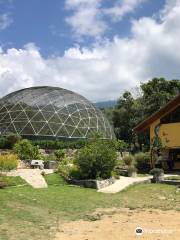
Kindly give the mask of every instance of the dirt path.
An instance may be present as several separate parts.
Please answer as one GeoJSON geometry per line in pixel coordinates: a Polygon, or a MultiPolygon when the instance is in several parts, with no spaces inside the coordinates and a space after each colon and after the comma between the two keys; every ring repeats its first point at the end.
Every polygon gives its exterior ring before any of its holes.
{"type": "Polygon", "coordinates": [[[60,226],[59,231],[56,236],[56,240],[105,240],[105,239],[112,240],[131,240],[135,239],[152,240],[180,240],[180,212],[176,211],[147,210],[133,210],[123,209],[114,214],[109,213],[101,217],[101,219],[96,221],[85,221],[83,220],[66,223],[64,225],[60,226]],[[136,235],[135,230],[137,227],[141,227],[143,230],[143,234],[138,236],[136,235]]]}

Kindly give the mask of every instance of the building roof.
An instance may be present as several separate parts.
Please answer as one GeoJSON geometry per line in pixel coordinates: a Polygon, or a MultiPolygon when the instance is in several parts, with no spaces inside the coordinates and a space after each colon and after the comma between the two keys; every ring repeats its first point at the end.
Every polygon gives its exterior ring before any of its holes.
{"type": "Polygon", "coordinates": [[[133,130],[136,132],[140,132],[148,128],[150,124],[151,124],[155,121],[161,117],[166,115],[175,109],[176,109],[176,107],[180,105],[180,93],[179,95],[165,105],[152,115],[136,126],[133,130]]]}

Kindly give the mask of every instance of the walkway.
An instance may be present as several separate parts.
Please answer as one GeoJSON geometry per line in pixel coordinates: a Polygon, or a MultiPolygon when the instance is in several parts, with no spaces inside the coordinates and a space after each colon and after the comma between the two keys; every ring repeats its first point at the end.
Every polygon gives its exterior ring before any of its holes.
{"type": "MultiPolygon", "coordinates": [[[[128,177],[120,176],[120,179],[118,180],[113,184],[107,187],[103,188],[99,190],[98,191],[98,192],[107,193],[115,193],[119,192],[123,190],[131,185],[139,183],[142,183],[149,182],[152,177],[153,176],[139,177],[134,178],[132,177],[128,177]]],[[[173,174],[165,174],[164,177],[177,176],[179,175],[173,174]]]]}
{"type": "MultiPolygon", "coordinates": [[[[44,178],[41,174],[42,170],[36,169],[20,169],[12,171],[6,174],[9,176],[19,176],[23,179],[34,188],[47,188],[48,186],[44,178]]],[[[51,171],[52,172],[47,172],[49,173],[53,172],[51,171]]]]}
{"type": "Polygon", "coordinates": [[[142,177],[138,177],[134,178],[132,177],[128,177],[120,176],[120,179],[118,180],[113,184],[107,187],[103,188],[99,190],[98,191],[98,192],[107,193],[115,193],[119,192],[123,190],[129,186],[133,184],[147,182],[152,178],[152,176],[142,177]]]}

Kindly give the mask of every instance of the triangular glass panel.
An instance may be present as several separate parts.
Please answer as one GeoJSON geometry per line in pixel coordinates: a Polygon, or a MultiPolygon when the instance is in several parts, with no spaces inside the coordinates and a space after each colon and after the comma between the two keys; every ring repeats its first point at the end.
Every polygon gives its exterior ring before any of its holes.
{"type": "Polygon", "coordinates": [[[97,132],[97,129],[90,128],[87,133],[86,137],[91,138],[93,137],[93,134],[97,132]]]}
{"type": "Polygon", "coordinates": [[[92,109],[88,109],[88,115],[91,117],[95,117],[96,115],[95,111],[92,109]]]}
{"type": "Polygon", "coordinates": [[[50,104],[40,109],[43,111],[52,112],[54,112],[54,109],[52,105],[50,104]]]}
{"type": "Polygon", "coordinates": [[[31,121],[40,121],[38,122],[46,121],[46,120],[41,112],[37,112],[31,119],[31,121]]]}
{"type": "Polygon", "coordinates": [[[72,126],[66,126],[66,127],[68,130],[69,135],[70,137],[76,128],[72,126]]]}
{"type": "Polygon", "coordinates": [[[21,112],[21,114],[20,112],[14,120],[17,121],[28,121],[27,115],[23,112],[21,112]]]}
{"type": "Polygon", "coordinates": [[[3,106],[1,109],[1,113],[6,113],[7,112],[7,108],[3,106]]]}
{"type": "Polygon", "coordinates": [[[85,138],[88,128],[78,128],[78,129],[80,132],[83,138],[84,136],[85,138]]]}
{"type": "Polygon", "coordinates": [[[74,117],[72,114],[71,118],[75,124],[75,125],[79,124],[80,120],[80,118],[74,117]]]}
{"type": "Polygon", "coordinates": [[[81,132],[77,129],[76,129],[73,134],[72,137],[78,137],[76,138],[81,137],[82,137],[82,136],[81,132]]]}
{"type": "Polygon", "coordinates": [[[55,136],[58,130],[61,126],[61,124],[55,123],[51,123],[49,122],[48,124],[52,130],[55,136]]]}
{"type": "Polygon", "coordinates": [[[58,113],[60,114],[69,115],[69,113],[66,107],[62,108],[58,113]]]}
{"type": "Polygon", "coordinates": [[[58,115],[62,122],[63,123],[67,120],[68,116],[69,115],[59,114],[58,115]]]}
{"type": "Polygon", "coordinates": [[[5,129],[5,133],[8,134],[17,134],[16,130],[13,124],[12,123],[5,129]]]}
{"type": "Polygon", "coordinates": [[[62,123],[62,122],[58,114],[54,113],[56,114],[50,116],[52,117],[49,119],[49,123],[54,123],[58,124],[62,123]]]}
{"type": "Polygon", "coordinates": [[[20,133],[20,134],[25,135],[34,135],[35,133],[30,123],[28,123],[22,130],[20,133]]]}
{"type": "Polygon", "coordinates": [[[40,122],[36,121],[38,122],[32,121],[31,122],[31,123],[34,129],[36,135],[40,130],[41,130],[46,123],[44,122],[40,122]]]}
{"type": "Polygon", "coordinates": [[[30,110],[32,111],[28,110],[28,112],[26,109],[26,113],[29,119],[32,119],[37,113],[37,111],[34,111],[30,110]]]}
{"type": "Polygon", "coordinates": [[[96,129],[97,125],[97,118],[91,118],[90,121],[90,127],[95,127],[96,129]]]}
{"type": "Polygon", "coordinates": [[[38,135],[45,136],[53,136],[54,134],[52,130],[50,128],[48,124],[44,124],[46,125],[40,130],[42,131],[38,132],[38,135]]]}
{"type": "Polygon", "coordinates": [[[25,126],[26,126],[27,122],[14,122],[14,125],[17,132],[19,134],[25,126]]]}
{"type": "Polygon", "coordinates": [[[69,137],[69,135],[65,127],[63,126],[58,130],[57,134],[56,132],[57,137],[69,137]]]}
{"type": "Polygon", "coordinates": [[[76,105],[70,105],[69,107],[68,105],[68,110],[70,114],[72,114],[76,112],[77,110],[77,109],[76,105]]]}
{"type": "Polygon", "coordinates": [[[41,112],[45,119],[45,120],[49,121],[49,120],[53,115],[55,113],[51,112],[41,111],[43,112],[41,112]]]}
{"type": "Polygon", "coordinates": [[[21,114],[22,110],[20,111],[10,112],[11,119],[14,120],[15,119],[21,114]]]}
{"type": "Polygon", "coordinates": [[[20,104],[17,104],[13,106],[10,110],[11,111],[22,111],[23,109],[20,104]]]}
{"type": "Polygon", "coordinates": [[[72,117],[68,117],[66,121],[65,122],[66,125],[75,126],[76,125],[71,118],[72,117]]]}
{"type": "Polygon", "coordinates": [[[5,123],[10,122],[12,121],[10,117],[9,113],[5,114],[4,115],[1,119],[1,123],[5,123]]]}

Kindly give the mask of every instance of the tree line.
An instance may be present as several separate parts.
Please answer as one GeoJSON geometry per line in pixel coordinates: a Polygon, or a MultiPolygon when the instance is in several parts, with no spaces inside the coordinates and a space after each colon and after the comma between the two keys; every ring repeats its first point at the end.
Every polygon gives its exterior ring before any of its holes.
{"type": "Polygon", "coordinates": [[[122,96],[118,99],[117,104],[112,108],[106,108],[102,109],[113,126],[117,138],[123,140],[131,145],[135,148],[137,147],[141,148],[143,143],[147,148],[149,145],[149,135],[148,131],[144,133],[137,137],[133,132],[133,128],[139,123],[144,120],[158,110],[167,103],[180,93],[180,80],[175,79],[171,80],[167,80],[163,78],[155,78],[145,83],[141,83],[139,88],[135,89],[137,93],[135,97],[130,91],[125,91],[122,96]]]}

